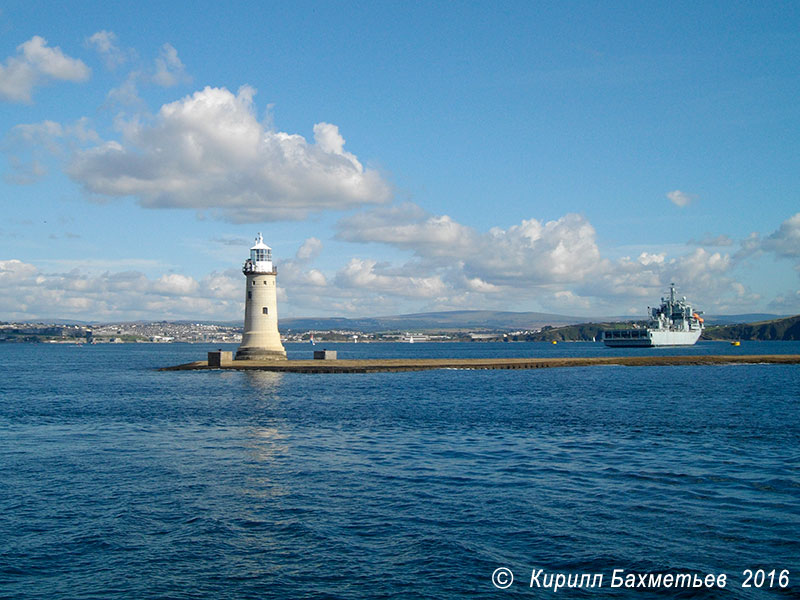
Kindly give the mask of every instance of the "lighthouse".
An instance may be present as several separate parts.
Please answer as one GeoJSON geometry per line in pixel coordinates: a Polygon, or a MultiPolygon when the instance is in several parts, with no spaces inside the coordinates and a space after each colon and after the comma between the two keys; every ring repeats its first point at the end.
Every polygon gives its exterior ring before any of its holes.
{"type": "Polygon", "coordinates": [[[246,278],[245,312],[242,342],[236,353],[235,360],[286,360],[286,353],[279,336],[278,327],[276,280],[277,271],[272,264],[271,248],[264,243],[260,232],[250,250],[250,256],[245,262],[242,270],[246,278]]]}

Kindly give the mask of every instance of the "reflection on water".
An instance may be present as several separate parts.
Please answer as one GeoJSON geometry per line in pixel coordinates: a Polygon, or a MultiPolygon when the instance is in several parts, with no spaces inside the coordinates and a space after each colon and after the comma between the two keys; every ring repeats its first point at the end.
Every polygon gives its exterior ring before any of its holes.
{"type": "Polygon", "coordinates": [[[261,461],[265,461],[270,460],[276,456],[287,453],[289,449],[288,443],[286,442],[287,436],[283,434],[276,428],[258,428],[250,431],[250,437],[251,447],[257,459],[261,461]]]}
{"type": "Polygon", "coordinates": [[[276,394],[280,389],[284,373],[263,371],[244,371],[246,382],[252,388],[264,394],[276,394]]]}
{"type": "Polygon", "coordinates": [[[280,463],[290,458],[290,448],[287,442],[287,436],[275,427],[262,427],[248,431],[248,443],[251,460],[247,462],[243,483],[242,494],[248,497],[265,501],[290,494],[291,489],[286,480],[278,475],[280,463]]]}

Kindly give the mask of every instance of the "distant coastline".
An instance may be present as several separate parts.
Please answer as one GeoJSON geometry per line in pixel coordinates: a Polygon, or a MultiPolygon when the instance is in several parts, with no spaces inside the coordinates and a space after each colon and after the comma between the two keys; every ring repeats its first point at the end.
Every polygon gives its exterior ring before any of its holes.
{"type": "MultiPolygon", "coordinates": [[[[282,338],[287,342],[345,342],[368,343],[413,341],[418,342],[562,342],[594,341],[604,329],[624,328],[634,321],[629,319],[609,319],[598,322],[579,322],[577,318],[539,313],[517,313],[482,311],[456,311],[369,319],[284,319],[280,327],[282,338]]],[[[179,321],[125,322],[93,325],[83,324],[62,323],[0,323],[0,343],[240,343],[242,327],[229,324],[179,321]]],[[[786,341],[800,341],[800,315],[728,324],[736,316],[710,317],[702,340],[786,341]]]]}

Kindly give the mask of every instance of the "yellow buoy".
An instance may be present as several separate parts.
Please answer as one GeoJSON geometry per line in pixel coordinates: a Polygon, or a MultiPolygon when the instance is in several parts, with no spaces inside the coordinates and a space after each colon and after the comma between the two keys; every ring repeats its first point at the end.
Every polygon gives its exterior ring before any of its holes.
{"type": "Polygon", "coordinates": [[[558,341],[554,340],[553,339],[552,344],[557,344],[557,342],[558,341]]]}
{"type": "Polygon", "coordinates": [[[740,346],[740,341],[736,340],[738,341],[732,341],[731,344],[733,346],[740,346]]]}

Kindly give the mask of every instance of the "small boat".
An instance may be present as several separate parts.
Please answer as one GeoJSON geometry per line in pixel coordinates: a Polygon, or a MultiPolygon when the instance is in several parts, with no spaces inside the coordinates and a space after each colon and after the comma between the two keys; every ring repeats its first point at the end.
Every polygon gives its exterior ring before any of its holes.
{"type": "Polygon", "coordinates": [[[738,340],[734,340],[736,341],[731,341],[730,344],[737,347],[741,345],[740,341],[738,340]]]}

